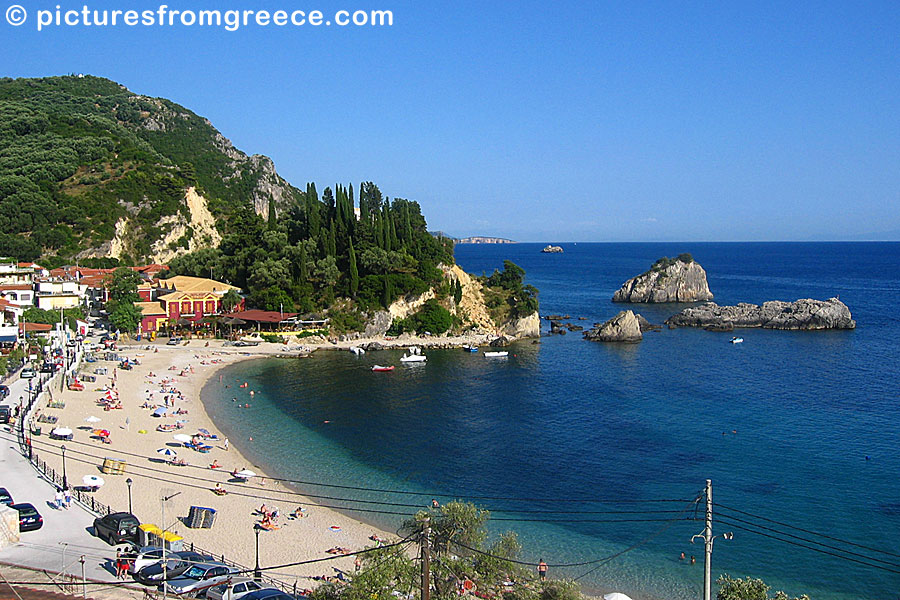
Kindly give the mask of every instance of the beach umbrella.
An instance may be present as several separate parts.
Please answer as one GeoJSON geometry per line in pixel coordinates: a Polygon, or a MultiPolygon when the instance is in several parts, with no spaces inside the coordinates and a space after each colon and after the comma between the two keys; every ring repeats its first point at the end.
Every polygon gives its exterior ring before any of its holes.
{"type": "Polygon", "coordinates": [[[87,475],[82,478],[83,483],[87,486],[98,487],[104,485],[105,481],[101,477],[94,475],[87,475]]]}
{"type": "Polygon", "coordinates": [[[84,421],[88,423],[96,423],[101,421],[101,419],[95,416],[90,416],[84,419],[84,421]]]}
{"type": "Polygon", "coordinates": [[[173,437],[174,440],[184,443],[190,443],[191,441],[191,436],[190,436],[186,434],[175,434],[173,437]]]}
{"type": "Polygon", "coordinates": [[[162,407],[158,407],[152,412],[152,416],[157,417],[162,417],[166,415],[168,411],[168,408],[164,407],[160,406],[162,407]]]}
{"type": "Polygon", "coordinates": [[[93,431],[93,435],[100,437],[107,437],[111,434],[108,430],[102,429],[97,429],[93,431]]]}
{"type": "Polygon", "coordinates": [[[52,435],[63,437],[72,435],[72,430],[68,428],[62,427],[58,427],[51,431],[52,435]]]}
{"type": "Polygon", "coordinates": [[[613,592],[603,596],[604,600],[632,600],[630,597],[623,593],[619,592],[613,592]]]}
{"type": "Polygon", "coordinates": [[[200,428],[202,429],[198,429],[198,433],[199,433],[205,436],[209,436],[211,435],[209,431],[206,429],[200,428]]]}
{"type": "Polygon", "coordinates": [[[244,469],[234,474],[237,477],[243,479],[249,479],[256,476],[256,473],[248,469],[244,469]]]}
{"type": "Polygon", "coordinates": [[[174,450],[170,448],[161,448],[157,450],[157,453],[166,457],[173,457],[177,456],[177,452],[174,450]]]}

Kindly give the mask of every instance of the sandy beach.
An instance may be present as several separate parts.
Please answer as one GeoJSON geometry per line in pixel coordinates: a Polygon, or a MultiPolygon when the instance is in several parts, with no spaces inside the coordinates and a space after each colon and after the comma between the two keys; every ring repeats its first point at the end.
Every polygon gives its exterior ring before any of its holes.
{"type": "MultiPolygon", "coordinates": [[[[235,362],[272,355],[290,356],[283,345],[265,343],[253,348],[226,347],[221,340],[193,340],[181,346],[168,346],[164,342],[119,344],[118,354],[141,363],[126,371],[111,361],[83,362],[79,372],[93,374],[97,367],[107,367],[108,375],[96,375],[96,382],[85,382],[85,391],[53,391],[53,400],[66,402],[64,408],[39,407],[40,414],[57,416],[57,427],[70,427],[75,437],[66,443],[66,469],[69,485],[81,485],[84,476],[101,476],[105,483],[94,493],[95,499],[122,511],[128,510],[127,478],[131,477],[133,511],[143,523],[162,525],[162,496],[175,496],[165,506],[168,528],[201,548],[251,567],[255,561],[255,524],[260,522],[259,506],[278,507],[277,529],[260,532],[260,562],[263,567],[332,556],[328,551],[335,548],[359,550],[376,544],[371,535],[390,541],[397,537],[330,509],[323,508],[280,483],[266,479],[264,471],[241,455],[241,440],[226,440],[206,413],[200,399],[201,388],[223,367],[235,362]],[[216,521],[210,529],[192,529],[183,524],[192,505],[216,509],[216,521]],[[203,453],[182,446],[173,436],[178,433],[192,436],[202,429],[215,437],[206,441],[210,451],[203,453]],[[123,475],[102,474],[99,469],[105,457],[127,462],[123,475]],[[121,408],[107,410],[97,402],[108,396],[107,387],[118,392],[121,408]],[[157,451],[169,447],[189,464],[176,467],[157,451]],[[232,471],[248,468],[259,474],[245,483],[235,482],[232,471]],[[155,417],[150,414],[163,403],[166,395],[173,401],[167,417],[155,417]],[[171,431],[156,431],[160,424],[174,425],[182,420],[182,428],[171,431]],[[109,444],[93,434],[98,428],[109,431],[109,444]],[[288,518],[300,505],[305,509],[303,518],[288,518]],[[228,493],[220,496],[212,490],[218,482],[228,493]],[[215,461],[221,468],[209,468],[215,461]],[[87,422],[90,416],[100,421],[87,422]]],[[[334,567],[352,572],[354,559],[347,557],[329,562],[281,569],[271,575],[291,584],[296,578],[298,590],[316,586],[312,576],[335,575],[334,567]]],[[[34,450],[54,468],[61,469],[60,442],[48,438],[52,427],[42,422],[43,434],[34,438],[34,450]]],[[[431,338],[415,341],[418,345],[432,346],[482,341],[474,338],[431,338]]],[[[365,339],[324,345],[332,349],[359,345],[365,339]]],[[[410,345],[410,340],[395,340],[396,345],[410,345]]]]}

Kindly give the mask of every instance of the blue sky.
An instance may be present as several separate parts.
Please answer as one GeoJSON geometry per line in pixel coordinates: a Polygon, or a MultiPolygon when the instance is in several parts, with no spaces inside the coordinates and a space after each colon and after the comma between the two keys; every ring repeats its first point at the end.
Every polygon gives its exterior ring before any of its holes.
{"type": "MultiPolygon", "coordinates": [[[[319,9],[329,17],[341,9],[391,9],[395,25],[383,28],[246,27],[234,32],[200,27],[49,27],[38,33],[33,23],[38,9],[81,9],[85,2],[6,0],[24,6],[31,20],[17,28],[0,19],[3,76],[28,77],[82,72],[108,77],[141,94],[169,98],[206,117],[242,151],[272,156],[280,173],[293,184],[375,181],[386,195],[418,200],[431,226],[454,235],[495,235],[525,241],[783,240],[859,238],[900,239],[900,5],[895,2],[656,3],[652,2],[374,2],[368,1],[167,2],[171,9],[319,9]]],[[[90,9],[156,10],[160,2],[88,2],[90,9]]]]}

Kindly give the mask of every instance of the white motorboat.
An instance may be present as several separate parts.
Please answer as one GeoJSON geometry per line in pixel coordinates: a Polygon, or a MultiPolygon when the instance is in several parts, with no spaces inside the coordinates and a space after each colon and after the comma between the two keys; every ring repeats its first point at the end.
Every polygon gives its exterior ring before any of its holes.
{"type": "Polygon", "coordinates": [[[744,341],[742,337],[734,337],[729,341],[733,344],[743,343],[743,341],[744,341]]]}
{"type": "Polygon", "coordinates": [[[355,355],[359,356],[365,354],[365,350],[362,348],[354,346],[353,346],[349,348],[349,351],[355,355]]]}
{"type": "Polygon", "coordinates": [[[425,362],[427,359],[425,355],[419,354],[409,354],[403,356],[399,361],[406,363],[410,363],[425,362]]]}
{"type": "Polygon", "coordinates": [[[491,352],[485,352],[484,355],[487,358],[502,358],[508,356],[508,351],[493,351],[491,352]]]}

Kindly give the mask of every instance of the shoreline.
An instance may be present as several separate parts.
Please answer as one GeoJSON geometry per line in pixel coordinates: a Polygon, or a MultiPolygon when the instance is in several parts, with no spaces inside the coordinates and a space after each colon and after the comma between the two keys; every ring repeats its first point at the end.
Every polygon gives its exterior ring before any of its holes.
{"type": "MultiPolygon", "coordinates": [[[[162,518],[161,495],[179,494],[165,506],[168,528],[184,536],[184,542],[247,566],[255,564],[255,512],[262,504],[279,509],[278,530],[260,532],[260,566],[280,565],[332,556],[326,550],[337,547],[356,550],[375,545],[370,536],[391,540],[395,535],[337,509],[323,507],[292,486],[271,479],[272,474],[255,465],[243,454],[241,441],[229,442],[225,451],[222,430],[208,414],[202,391],[224,367],[256,358],[296,357],[283,351],[280,344],[264,343],[257,347],[229,348],[220,340],[212,340],[208,347],[195,342],[173,347],[157,343],[126,342],[117,351],[120,357],[137,358],[141,363],[129,371],[118,369],[115,362],[82,363],[79,374],[92,373],[96,367],[107,367],[109,376],[96,375],[96,383],[85,382],[85,391],[54,391],[53,400],[65,402],[65,408],[37,407],[41,413],[58,417],[56,425],[73,429],[73,441],[50,440],[48,433],[55,427],[41,422],[42,435],[33,437],[34,450],[57,470],[62,468],[59,446],[67,443],[66,464],[70,485],[81,485],[82,476],[99,475],[105,483],[93,496],[116,511],[129,509],[129,494],[124,479],[132,478],[131,497],[134,512],[143,523],[160,524],[162,518]],[[188,414],[156,419],[141,404],[149,399],[155,408],[163,399],[158,382],[169,379],[185,399],[175,401],[174,409],[186,410],[188,414]],[[192,451],[174,440],[173,433],[192,435],[202,428],[217,436],[207,454],[192,451]],[[210,529],[189,529],[185,523],[191,505],[216,508],[216,521],[210,529]],[[122,408],[106,411],[96,404],[103,384],[114,384],[119,391],[122,408]],[[123,475],[101,474],[100,465],[106,457],[124,460],[127,464],[123,475]],[[235,483],[229,472],[252,466],[258,474],[247,483],[235,483]],[[169,465],[156,451],[169,447],[190,466],[169,465]],[[186,419],[182,429],[158,433],[156,425],[186,419]],[[110,431],[110,444],[105,444],[91,434],[96,427],[110,431]],[[289,519],[287,515],[300,505],[306,509],[305,518],[289,519]],[[230,493],[218,497],[211,490],[218,482],[230,493]],[[93,415],[101,420],[91,425],[84,420],[93,415]],[[207,468],[215,459],[222,469],[207,468]]],[[[347,557],[323,563],[279,569],[273,576],[290,584],[296,579],[298,589],[315,588],[314,576],[334,575],[333,567],[352,572],[354,559],[347,557]]],[[[356,342],[339,342],[348,348],[356,342]]]]}

